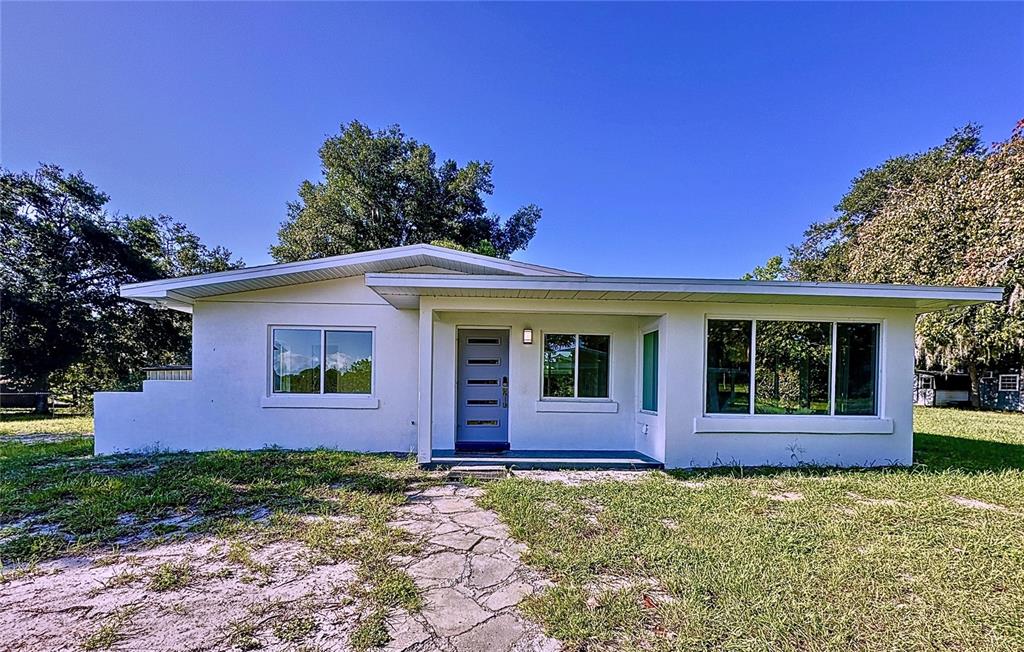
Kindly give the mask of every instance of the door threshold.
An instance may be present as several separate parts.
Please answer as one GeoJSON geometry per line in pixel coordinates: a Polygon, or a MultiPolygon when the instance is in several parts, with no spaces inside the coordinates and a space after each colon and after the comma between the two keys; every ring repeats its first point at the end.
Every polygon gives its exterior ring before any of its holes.
{"type": "Polygon", "coordinates": [[[506,442],[465,442],[456,444],[455,452],[459,454],[476,454],[501,453],[510,450],[510,445],[506,442]]]}

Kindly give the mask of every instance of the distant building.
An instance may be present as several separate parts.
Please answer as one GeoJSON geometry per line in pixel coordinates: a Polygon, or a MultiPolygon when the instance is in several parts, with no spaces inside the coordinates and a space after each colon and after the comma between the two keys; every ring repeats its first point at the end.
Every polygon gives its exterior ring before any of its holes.
{"type": "MultiPolygon", "coordinates": [[[[970,378],[968,374],[917,370],[915,374],[914,391],[914,403],[918,405],[935,406],[951,406],[970,407],[970,378]]],[[[1024,411],[1024,380],[1020,371],[1011,369],[986,371],[979,381],[979,391],[980,405],[982,409],[1017,411],[1024,411]]]]}

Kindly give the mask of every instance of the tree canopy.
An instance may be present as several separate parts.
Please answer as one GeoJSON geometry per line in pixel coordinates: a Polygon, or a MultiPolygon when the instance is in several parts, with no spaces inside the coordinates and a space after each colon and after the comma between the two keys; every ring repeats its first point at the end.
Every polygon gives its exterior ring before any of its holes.
{"type": "Polygon", "coordinates": [[[774,265],[775,258],[748,277],[775,274],[794,280],[972,286],[995,285],[1006,287],[1004,302],[924,314],[917,322],[918,361],[925,366],[967,370],[972,376],[972,400],[977,400],[979,366],[1021,366],[1024,351],[1024,121],[1020,122],[1007,140],[985,147],[978,127],[971,124],[957,131],[941,145],[923,153],[890,159],[878,166],[861,172],[837,206],[835,217],[810,225],[801,244],[791,247],[786,265],[774,265]]]}
{"type": "Polygon", "coordinates": [[[190,326],[187,316],[154,309],[122,299],[118,292],[120,284],[240,267],[227,249],[206,247],[187,227],[164,216],[122,217],[104,211],[109,198],[79,173],[68,173],[55,165],[43,165],[33,173],[0,170],[0,379],[15,390],[47,390],[56,385],[78,387],[85,391],[115,387],[132,377],[145,364],[188,360],[190,349],[190,326]]]}
{"type": "Polygon", "coordinates": [[[542,210],[533,204],[524,205],[506,219],[488,211],[483,198],[493,192],[491,162],[471,161],[460,167],[453,159],[439,162],[432,148],[409,137],[396,125],[376,131],[354,120],[324,142],[319,151],[323,178],[319,181],[302,181],[296,201],[289,203],[287,216],[278,233],[278,242],[269,249],[276,262],[287,262],[418,243],[435,243],[506,258],[526,247],[534,235],[542,210]]]}

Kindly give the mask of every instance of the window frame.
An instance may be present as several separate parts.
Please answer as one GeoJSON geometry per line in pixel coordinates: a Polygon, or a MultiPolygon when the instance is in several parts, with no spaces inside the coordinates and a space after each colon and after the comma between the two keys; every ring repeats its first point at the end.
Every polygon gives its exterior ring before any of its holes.
{"type": "Polygon", "coordinates": [[[611,333],[581,331],[572,333],[557,331],[541,331],[539,351],[540,355],[540,400],[551,402],[612,402],[612,382],[613,374],[612,337],[611,333]],[[573,376],[574,374],[573,396],[562,397],[554,396],[544,396],[544,357],[546,344],[545,340],[548,335],[564,336],[571,335],[575,337],[574,360],[573,376]],[[609,341],[608,346],[608,376],[607,381],[608,395],[604,397],[582,397],[578,396],[579,386],[579,357],[580,338],[589,336],[607,337],[609,341]]]}
{"type": "Polygon", "coordinates": [[[885,320],[881,318],[866,318],[819,316],[796,316],[784,315],[762,316],[747,313],[739,314],[708,314],[704,316],[702,351],[702,400],[701,413],[704,418],[762,418],[773,419],[786,418],[817,419],[833,417],[843,419],[881,419],[884,411],[885,320]],[[756,404],[757,325],[759,321],[779,321],[792,322],[831,323],[829,375],[829,414],[775,414],[755,412],[756,404]],[[751,321],[750,363],[750,404],[747,413],[723,413],[707,412],[708,373],[707,364],[709,333],[709,321],[751,321]],[[852,415],[836,414],[836,384],[835,380],[837,360],[836,353],[838,327],[839,323],[866,324],[876,324],[878,328],[875,358],[875,415],[852,415]]]}
{"type": "Polygon", "coordinates": [[[997,383],[998,392],[1020,392],[1020,374],[999,374],[997,383]],[[1004,379],[1014,379],[1014,388],[1004,388],[1003,385],[1004,379]]]}
{"type": "Polygon", "coordinates": [[[267,396],[271,398],[291,397],[321,398],[326,400],[349,398],[358,399],[376,397],[377,377],[375,365],[377,358],[377,345],[376,328],[371,326],[302,325],[280,324],[268,325],[267,387],[267,396]],[[320,335],[320,391],[316,393],[275,391],[273,374],[275,330],[296,330],[319,331],[320,335]],[[370,332],[371,338],[371,379],[370,393],[325,392],[326,352],[326,332],[370,332]]]}
{"type": "Polygon", "coordinates": [[[935,377],[930,374],[921,374],[919,377],[919,383],[918,390],[934,390],[935,386],[935,377]]]}

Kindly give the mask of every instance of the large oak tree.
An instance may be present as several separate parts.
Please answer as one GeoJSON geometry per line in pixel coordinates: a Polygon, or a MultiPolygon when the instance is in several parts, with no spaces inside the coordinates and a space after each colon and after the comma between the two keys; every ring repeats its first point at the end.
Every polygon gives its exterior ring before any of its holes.
{"type": "Polygon", "coordinates": [[[436,243],[506,258],[527,245],[535,234],[541,210],[532,204],[521,207],[505,220],[487,210],[484,197],[493,193],[491,162],[471,161],[460,167],[453,159],[439,162],[432,148],[409,137],[397,125],[376,131],[354,120],[324,142],[319,152],[323,178],[318,181],[304,181],[299,188],[299,198],[288,205],[288,216],[278,232],[278,242],[270,248],[271,256],[280,263],[418,243],[436,243]]]}
{"type": "Polygon", "coordinates": [[[165,216],[122,217],[106,213],[107,196],[78,173],[67,173],[55,165],[44,165],[33,173],[0,170],[0,381],[15,391],[62,389],[85,393],[118,387],[138,379],[138,369],[147,364],[188,361],[190,354],[189,317],[168,311],[160,311],[120,298],[118,291],[121,284],[172,276],[218,271],[242,265],[226,249],[208,247],[183,225],[165,216]]]}
{"type": "Polygon", "coordinates": [[[972,380],[971,401],[978,405],[978,376],[980,367],[1021,367],[1024,354],[1024,126],[1023,120],[1005,141],[985,147],[978,127],[971,124],[953,134],[944,144],[919,154],[897,157],[860,173],[837,207],[835,217],[812,225],[799,245],[791,247],[789,261],[780,275],[796,280],[971,286],[998,285],[1006,288],[1004,302],[955,309],[923,315],[917,323],[917,351],[921,365],[967,370],[972,380]]]}

